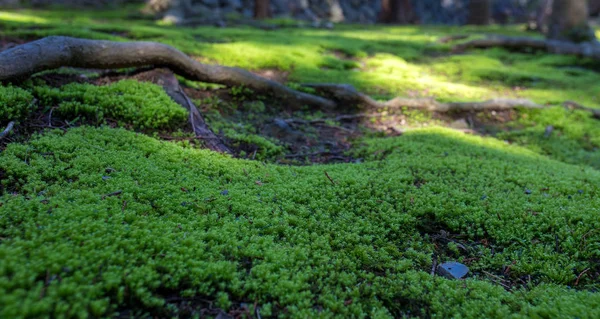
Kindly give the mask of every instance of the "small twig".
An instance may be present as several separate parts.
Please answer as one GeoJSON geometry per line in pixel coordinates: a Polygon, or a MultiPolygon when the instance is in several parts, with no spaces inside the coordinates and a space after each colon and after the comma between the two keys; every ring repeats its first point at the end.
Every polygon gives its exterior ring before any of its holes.
{"type": "Polygon", "coordinates": [[[587,273],[590,269],[591,268],[586,268],[585,270],[580,273],[577,277],[576,282],[575,280],[574,286],[577,286],[578,285],[580,280],[583,275],[587,273]]]}
{"type": "Polygon", "coordinates": [[[107,194],[103,195],[102,198],[103,199],[107,198],[105,197],[117,196],[121,194],[122,194],[122,190],[120,190],[107,194]]]}
{"type": "Polygon", "coordinates": [[[49,113],[48,120],[48,126],[51,127],[52,127],[52,116],[53,110],[56,108],[53,108],[55,107],[51,108],[49,113]]]}
{"type": "Polygon", "coordinates": [[[323,152],[308,153],[288,154],[284,156],[287,158],[292,158],[305,157],[324,156],[329,156],[331,155],[336,156],[340,154],[341,153],[334,153],[329,151],[325,151],[323,152]]]}
{"type": "Polygon", "coordinates": [[[505,289],[510,290],[511,290],[511,287],[503,282],[510,282],[500,277],[490,273],[486,271],[483,271],[483,273],[497,280],[494,282],[504,287],[505,289]]]}
{"type": "Polygon", "coordinates": [[[0,134],[0,140],[4,139],[12,130],[14,126],[15,122],[14,121],[10,121],[5,130],[1,133],[0,134]]]}
{"type": "Polygon", "coordinates": [[[332,179],[326,171],[324,171],[324,173],[331,183],[334,185],[336,184],[333,179],[332,179]]]}
{"type": "Polygon", "coordinates": [[[431,273],[432,276],[435,276],[435,271],[437,267],[437,258],[434,254],[432,266],[431,273]]]}

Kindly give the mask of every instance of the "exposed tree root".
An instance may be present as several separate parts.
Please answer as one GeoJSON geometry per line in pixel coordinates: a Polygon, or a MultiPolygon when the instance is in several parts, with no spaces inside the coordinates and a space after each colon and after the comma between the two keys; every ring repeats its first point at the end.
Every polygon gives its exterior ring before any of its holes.
{"type": "Polygon", "coordinates": [[[539,39],[523,37],[514,37],[494,36],[486,38],[473,40],[454,46],[453,52],[462,52],[468,49],[475,48],[487,48],[500,47],[510,49],[521,49],[528,48],[546,51],[550,53],[568,55],[573,55],[595,59],[600,59],[600,44],[597,42],[591,42],[577,43],[564,41],[539,39]]]}
{"type": "MultiPolygon", "coordinates": [[[[293,107],[309,106],[329,110],[338,107],[345,109],[359,105],[371,110],[385,108],[399,109],[404,107],[442,113],[449,112],[475,112],[489,110],[505,110],[519,107],[537,109],[546,107],[525,99],[496,99],[480,102],[467,102],[441,103],[431,98],[411,99],[399,97],[385,102],[379,102],[365,94],[358,92],[352,85],[336,84],[305,84],[323,96],[305,93],[287,87],[279,83],[256,75],[242,69],[215,65],[206,65],[196,61],[174,48],[163,44],[150,42],[136,42],[126,43],[97,40],[90,40],[53,36],[18,46],[0,53],[0,81],[6,81],[20,79],[41,71],[53,69],[65,66],[72,67],[100,69],[111,69],[149,66],[169,68],[174,72],[191,80],[221,84],[227,86],[244,86],[258,93],[269,94],[293,107]]],[[[523,38],[498,37],[472,41],[455,47],[458,51],[473,47],[489,47],[494,46],[515,47],[530,46],[558,53],[573,54],[598,58],[600,54],[600,46],[523,38]]],[[[174,100],[190,110],[192,126],[196,135],[203,138],[209,148],[223,152],[230,152],[208,128],[199,112],[179,87],[177,83],[173,83],[167,91],[174,100]]],[[[574,102],[569,102],[571,107],[575,107],[592,113],[594,117],[600,118],[599,111],[581,106],[576,107],[574,102]]],[[[176,82],[174,76],[171,81],[176,82]]]]}
{"type": "Polygon", "coordinates": [[[336,106],[334,102],[317,96],[297,91],[278,83],[255,75],[243,69],[214,65],[208,65],[197,62],[180,51],[167,45],[151,42],[132,42],[126,43],[98,40],[91,40],[57,36],[51,36],[6,50],[0,53],[0,81],[20,79],[41,71],[59,68],[64,66],[85,68],[110,69],[146,66],[150,65],[166,67],[174,72],[191,80],[221,84],[228,86],[238,86],[242,85],[259,93],[270,94],[284,100],[289,105],[300,107],[306,105],[327,109],[331,109],[336,106]]]}
{"type": "Polygon", "coordinates": [[[160,83],[167,94],[177,103],[188,110],[190,115],[189,120],[195,135],[202,140],[207,148],[214,151],[222,153],[232,154],[232,152],[212,130],[207,125],[203,117],[197,108],[180,86],[175,76],[170,72],[168,73],[161,73],[160,83]]]}
{"type": "Polygon", "coordinates": [[[11,123],[10,121],[4,131],[0,132],[0,140],[4,139],[12,130],[14,126],[15,123],[12,120],[11,123]]]}
{"type": "Polygon", "coordinates": [[[397,97],[386,102],[379,102],[364,94],[359,92],[353,86],[342,84],[306,84],[305,86],[313,88],[318,92],[342,103],[346,103],[352,105],[362,105],[372,109],[387,108],[395,109],[404,107],[442,113],[451,112],[463,112],[493,110],[502,110],[513,109],[519,107],[537,109],[546,107],[525,99],[496,99],[480,102],[462,102],[442,103],[430,98],[423,98],[417,99],[397,97]]]}
{"type": "Polygon", "coordinates": [[[566,107],[581,110],[588,112],[590,112],[595,119],[599,119],[600,121],[600,109],[595,109],[587,107],[572,101],[567,101],[562,104],[566,107]]]}

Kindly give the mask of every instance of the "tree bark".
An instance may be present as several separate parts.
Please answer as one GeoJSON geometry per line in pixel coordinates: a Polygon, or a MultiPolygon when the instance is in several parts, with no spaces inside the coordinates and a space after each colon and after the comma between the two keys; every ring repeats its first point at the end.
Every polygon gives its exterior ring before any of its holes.
{"type": "Polygon", "coordinates": [[[470,0],[468,8],[468,15],[467,24],[472,25],[489,25],[491,22],[491,0],[470,0]]]}
{"type": "Polygon", "coordinates": [[[268,0],[255,0],[254,13],[254,18],[257,19],[266,19],[270,17],[271,16],[270,11],[270,1],[268,0]]]}
{"type": "Polygon", "coordinates": [[[552,12],[547,36],[548,39],[577,42],[584,42],[596,40],[594,32],[588,23],[589,11],[588,0],[553,0],[552,12]]]}
{"type": "Polygon", "coordinates": [[[341,22],[345,20],[345,19],[342,8],[339,2],[339,0],[327,0],[328,5],[329,3],[330,9],[330,20],[333,22],[341,22]]]}
{"type": "Polygon", "coordinates": [[[387,23],[391,23],[406,24],[411,23],[415,21],[415,17],[414,12],[412,6],[411,0],[382,0],[381,3],[380,22],[387,23]]]}

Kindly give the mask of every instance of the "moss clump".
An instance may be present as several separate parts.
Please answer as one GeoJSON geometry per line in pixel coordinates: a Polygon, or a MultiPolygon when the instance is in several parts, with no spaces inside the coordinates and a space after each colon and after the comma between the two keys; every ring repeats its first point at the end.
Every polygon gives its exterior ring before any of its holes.
{"type": "Polygon", "coordinates": [[[59,88],[53,88],[45,86],[35,86],[34,91],[43,103],[50,105],[58,105],[57,113],[64,117],[76,118],[81,117],[94,121],[98,124],[104,123],[108,119],[115,120],[124,125],[130,125],[139,129],[160,129],[178,127],[187,120],[187,111],[172,101],[160,87],[150,83],[138,82],[134,80],[123,80],[106,86],[97,86],[89,84],[80,84],[76,83],[68,84],[59,88]]]}
{"type": "Polygon", "coordinates": [[[492,139],[481,139],[442,129],[414,130],[398,138],[368,140],[359,154],[367,160],[362,164],[297,167],[286,167],[232,159],[210,152],[184,148],[120,129],[80,127],[66,132],[59,131],[33,139],[27,144],[11,144],[0,156],[0,169],[4,174],[0,211],[0,318],[112,316],[118,309],[160,317],[191,317],[196,310],[169,303],[172,295],[191,300],[206,299],[223,308],[238,307],[240,302],[261,307],[261,314],[288,317],[403,317],[522,318],[550,316],[592,318],[600,316],[600,294],[589,292],[599,288],[594,276],[582,275],[574,288],[578,275],[588,268],[595,274],[599,256],[600,173],[594,169],[560,163],[492,139]],[[431,276],[432,254],[437,251],[433,238],[442,231],[458,236],[469,249],[438,256],[439,260],[456,259],[471,266],[471,277],[465,281],[453,281],[431,276]],[[505,290],[486,271],[514,284],[512,293],[505,290]],[[323,170],[336,182],[332,185],[323,170]]]}
{"type": "Polygon", "coordinates": [[[29,92],[19,88],[11,86],[0,86],[0,124],[15,120],[21,120],[27,117],[32,110],[33,95],[29,92]]]}
{"type": "Polygon", "coordinates": [[[589,112],[574,110],[575,111],[566,110],[562,107],[555,107],[543,110],[521,110],[516,121],[509,124],[513,130],[502,133],[496,137],[521,145],[538,153],[567,163],[588,165],[600,170],[600,126],[598,121],[590,116],[589,112]],[[552,125],[552,132],[547,134],[546,129],[552,125]]]}

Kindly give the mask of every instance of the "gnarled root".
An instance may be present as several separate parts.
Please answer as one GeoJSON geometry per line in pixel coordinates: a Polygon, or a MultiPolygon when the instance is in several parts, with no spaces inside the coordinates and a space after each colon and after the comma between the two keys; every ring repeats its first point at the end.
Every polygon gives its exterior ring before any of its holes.
{"type": "Polygon", "coordinates": [[[299,107],[306,105],[326,109],[335,108],[335,102],[313,95],[291,89],[279,83],[260,77],[242,69],[215,65],[210,65],[199,63],[173,47],[159,43],[149,42],[118,42],[99,40],[90,40],[59,36],[51,36],[6,50],[0,53],[0,81],[12,80],[26,77],[38,72],[66,66],[71,67],[105,69],[136,67],[152,65],[160,67],[167,67],[177,74],[191,80],[221,84],[228,86],[244,86],[259,93],[270,94],[284,100],[289,104],[299,107]]]}
{"type": "Polygon", "coordinates": [[[468,49],[477,48],[489,48],[498,47],[517,50],[526,48],[542,50],[550,53],[568,55],[573,55],[595,59],[600,59],[600,44],[596,42],[591,42],[577,43],[564,41],[539,39],[523,37],[514,37],[493,36],[485,38],[473,40],[454,46],[453,52],[463,52],[468,49]]]}
{"type": "MultiPolygon", "coordinates": [[[[244,86],[258,93],[269,94],[293,107],[309,106],[329,110],[338,107],[349,107],[360,105],[373,109],[386,108],[411,108],[443,113],[448,112],[475,112],[489,110],[505,110],[519,107],[537,109],[545,107],[525,99],[496,99],[480,102],[465,102],[443,103],[430,98],[419,99],[397,98],[384,102],[377,101],[367,95],[357,91],[353,86],[342,84],[305,84],[322,96],[297,91],[279,83],[253,74],[243,69],[199,63],[175,48],[163,44],[151,42],[116,42],[100,40],[89,40],[58,36],[52,36],[28,43],[0,52],[0,81],[13,80],[26,77],[38,72],[66,66],[83,68],[108,69],[150,66],[168,68],[177,74],[191,80],[220,84],[228,86],[244,86]]],[[[552,52],[600,58],[600,46],[523,38],[494,37],[469,42],[456,46],[456,51],[474,47],[518,47],[527,46],[547,50],[552,52]]],[[[180,88],[173,85],[167,91],[172,98],[190,110],[192,125],[197,136],[203,137],[209,148],[223,152],[230,152],[207,127],[202,117],[180,88]]],[[[594,117],[600,118],[600,111],[580,106],[576,108],[591,112],[594,117]]],[[[575,107],[576,103],[569,102],[571,107],[575,107]]]]}
{"type": "Polygon", "coordinates": [[[180,86],[178,81],[172,72],[162,72],[158,71],[159,79],[155,79],[156,84],[162,85],[164,90],[171,98],[174,101],[189,111],[189,121],[195,136],[203,141],[206,148],[217,152],[231,154],[232,152],[213,131],[209,128],[200,112],[180,86]]]}
{"type": "Polygon", "coordinates": [[[338,84],[305,84],[305,86],[312,88],[322,94],[342,103],[353,105],[362,105],[368,108],[376,109],[383,108],[390,108],[395,109],[403,107],[441,113],[456,112],[474,112],[490,110],[502,110],[513,109],[518,107],[538,109],[545,107],[526,99],[496,99],[480,102],[462,102],[442,103],[430,98],[404,98],[398,97],[386,102],[379,102],[364,94],[359,92],[352,85],[338,84]]]}

